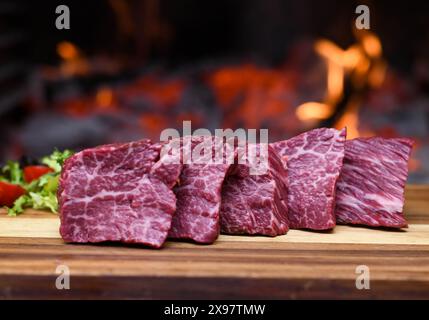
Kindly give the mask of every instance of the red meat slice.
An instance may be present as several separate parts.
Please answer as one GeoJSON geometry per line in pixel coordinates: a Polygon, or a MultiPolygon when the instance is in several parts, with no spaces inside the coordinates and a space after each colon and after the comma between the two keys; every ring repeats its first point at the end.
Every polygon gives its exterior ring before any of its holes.
{"type": "Polygon", "coordinates": [[[343,169],[337,185],[336,210],[337,224],[357,224],[378,227],[378,226],[399,228],[406,227],[407,223],[402,213],[404,201],[404,188],[408,173],[408,162],[414,141],[405,138],[393,139],[386,139],[378,137],[371,138],[359,138],[347,141],[343,169]]]}
{"type": "Polygon", "coordinates": [[[307,229],[322,230],[334,228],[336,224],[334,211],[336,183],[342,167],[346,134],[346,130],[337,130],[330,128],[318,128],[302,134],[288,140],[278,142],[271,144],[287,163],[288,177],[288,204],[289,225],[290,229],[307,229]]]}
{"type": "MultiPolygon", "coordinates": [[[[172,226],[169,235],[170,238],[181,239],[189,239],[199,243],[211,243],[216,240],[220,232],[219,219],[219,213],[221,202],[221,190],[223,182],[231,163],[225,157],[218,163],[210,163],[210,159],[203,151],[212,149],[211,160],[215,160],[217,150],[219,149],[213,137],[186,137],[182,138],[183,150],[189,150],[192,154],[192,162],[184,161],[179,183],[174,189],[177,199],[177,208],[173,218],[172,226]],[[202,151],[200,154],[197,150],[202,151]]],[[[226,149],[223,155],[227,156],[226,149]]],[[[223,147],[228,146],[225,143],[223,147]]],[[[182,153],[185,155],[186,151],[182,153]]]]}
{"type": "MultiPolygon", "coordinates": [[[[257,234],[270,236],[274,236],[284,234],[288,231],[287,204],[287,173],[277,152],[271,147],[267,146],[266,152],[268,156],[265,173],[253,174],[249,171],[253,161],[246,161],[236,165],[231,174],[225,180],[222,190],[222,201],[220,217],[221,221],[221,232],[229,234],[257,234]]],[[[256,148],[255,154],[261,157],[261,149],[260,145],[250,145],[249,143],[248,148],[256,148]]]]}
{"type": "Polygon", "coordinates": [[[66,242],[92,242],[115,241],[144,244],[158,248],[164,243],[171,225],[172,216],[176,208],[176,198],[171,189],[180,174],[180,164],[164,166],[164,158],[158,159],[162,144],[153,144],[148,140],[121,144],[113,144],[85,150],[73,156],[66,161],[61,177],[58,194],[61,220],[60,234],[66,242]]]}

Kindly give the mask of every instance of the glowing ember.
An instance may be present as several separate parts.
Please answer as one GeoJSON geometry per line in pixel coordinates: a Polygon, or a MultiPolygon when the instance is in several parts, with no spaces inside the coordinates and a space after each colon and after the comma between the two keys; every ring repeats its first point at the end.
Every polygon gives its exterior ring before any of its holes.
{"type": "Polygon", "coordinates": [[[155,105],[160,108],[168,108],[173,106],[178,103],[186,87],[187,83],[181,79],[163,79],[155,75],[149,75],[141,78],[134,82],[127,85],[121,90],[120,94],[127,97],[137,97],[142,96],[151,101],[155,105]]]}
{"type": "Polygon", "coordinates": [[[145,136],[152,138],[156,138],[163,129],[167,128],[169,124],[168,123],[167,119],[161,114],[155,114],[148,113],[144,114],[140,117],[139,122],[142,128],[145,132],[145,136]]]}
{"type": "Polygon", "coordinates": [[[60,57],[65,60],[70,60],[77,59],[80,55],[78,48],[73,44],[67,41],[63,41],[57,44],[57,52],[60,57]]]}
{"type": "Polygon", "coordinates": [[[63,60],[60,66],[61,74],[64,76],[69,77],[77,75],[83,75],[89,73],[89,63],[79,49],[75,45],[67,41],[63,41],[57,44],[57,53],[63,60]]]}
{"type": "Polygon", "coordinates": [[[112,106],[113,100],[113,94],[112,90],[106,87],[102,87],[97,91],[95,99],[98,106],[103,109],[106,109],[112,106]]]}
{"type": "Polygon", "coordinates": [[[410,158],[408,163],[409,169],[412,172],[418,171],[421,167],[421,162],[420,160],[413,157],[411,158],[410,158]]]}
{"type": "Polygon", "coordinates": [[[226,110],[226,116],[223,123],[224,127],[233,127],[237,124],[250,128],[259,128],[264,121],[271,121],[280,119],[290,107],[289,94],[293,88],[293,83],[284,71],[260,67],[252,64],[244,64],[240,66],[225,67],[218,70],[208,76],[208,83],[214,90],[217,100],[222,108],[226,110]]]}

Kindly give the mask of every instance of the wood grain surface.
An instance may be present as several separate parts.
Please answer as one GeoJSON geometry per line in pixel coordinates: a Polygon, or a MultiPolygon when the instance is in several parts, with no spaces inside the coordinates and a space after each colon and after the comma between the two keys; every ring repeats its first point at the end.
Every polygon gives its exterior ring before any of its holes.
{"type": "Polygon", "coordinates": [[[17,298],[37,299],[41,298],[64,299],[92,298],[111,299],[115,298],[148,299],[224,299],[235,298],[239,299],[352,298],[406,298],[429,299],[429,186],[407,186],[405,214],[410,224],[409,228],[401,231],[382,230],[359,227],[338,226],[333,232],[316,232],[291,230],[287,235],[275,238],[236,236],[221,236],[214,245],[200,245],[182,242],[168,242],[161,251],[137,246],[125,246],[117,244],[83,245],[64,244],[58,233],[59,220],[56,215],[44,212],[28,211],[18,217],[8,217],[3,210],[0,214],[0,298],[10,299],[17,298]],[[55,286],[56,270],[59,265],[67,265],[71,272],[70,290],[57,290],[55,286]],[[370,290],[356,290],[356,268],[360,265],[367,265],[370,271],[370,290]]]}

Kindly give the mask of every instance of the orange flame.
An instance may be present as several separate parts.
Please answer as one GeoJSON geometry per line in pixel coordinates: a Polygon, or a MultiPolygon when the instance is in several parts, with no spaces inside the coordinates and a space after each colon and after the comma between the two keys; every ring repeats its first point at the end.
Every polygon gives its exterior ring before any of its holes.
{"type": "MultiPolygon", "coordinates": [[[[358,42],[344,50],[329,40],[323,39],[316,41],[315,46],[315,51],[325,60],[327,67],[327,90],[323,103],[315,102],[307,102],[297,107],[296,112],[296,116],[302,121],[307,121],[322,120],[327,118],[332,115],[336,104],[341,100],[344,90],[344,81],[346,76],[350,77],[352,84],[355,88],[362,88],[366,86],[374,88],[378,87],[384,82],[387,65],[381,58],[382,54],[382,47],[379,38],[371,32],[359,32],[357,35],[358,42]]],[[[359,122],[357,102],[353,101],[347,107],[346,112],[336,125],[338,127],[342,127],[346,126],[348,129],[348,138],[358,137],[360,134],[358,128],[359,122]]]]}
{"type": "Polygon", "coordinates": [[[328,61],[327,89],[326,101],[329,102],[329,105],[333,105],[336,102],[341,99],[343,93],[344,77],[344,70],[343,66],[342,66],[337,63],[333,61],[328,61]]]}
{"type": "Polygon", "coordinates": [[[358,107],[358,103],[355,101],[351,101],[347,107],[347,110],[338,121],[335,126],[337,129],[341,129],[345,127],[347,128],[347,139],[352,139],[356,138],[360,136],[360,133],[358,129],[359,122],[358,107]]]}
{"type": "Polygon", "coordinates": [[[330,116],[332,112],[332,108],[328,105],[323,103],[313,102],[308,102],[303,104],[302,104],[297,108],[296,113],[297,117],[300,119],[314,119],[321,120],[325,119],[330,116]]]}
{"type": "Polygon", "coordinates": [[[361,37],[361,44],[367,55],[372,58],[377,58],[381,57],[382,53],[382,48],[381,43],[378,37],[375,35],[369,32],[365,32],[361,37]]]}

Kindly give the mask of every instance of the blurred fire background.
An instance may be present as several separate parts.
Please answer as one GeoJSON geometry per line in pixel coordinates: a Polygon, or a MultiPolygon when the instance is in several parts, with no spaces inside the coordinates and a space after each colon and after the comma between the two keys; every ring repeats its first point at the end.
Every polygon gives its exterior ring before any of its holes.
{"type": "Polygon", "coordinates": [[[429,1],[394,1],[238,0],[200,1],[196,0],[159,0],[23,1],[1,0],[0,7],[0,162],[25,156],[37,157],[50,153],[54,147],[79,149],[109,142],[130,140],[148,137],[156,140],[164,128],[181,128],[183,120],[192,120],[192,128],[268,128],[271,141],[284,139],[309,129],[322,126],[342,127],[347,125],[349,137],[379,135],[387,137],[407,136],[415,139],[416,143],[410,166],[410,182],[429,183],[429,1]],[[371,11],[371,31],[365,32],[354,30],[355,9],[358,4],[367,4],[371,11]],[[55,8],[61,4],[68,5],[71,13],[71,30],[55,29],[55,8]]]}

